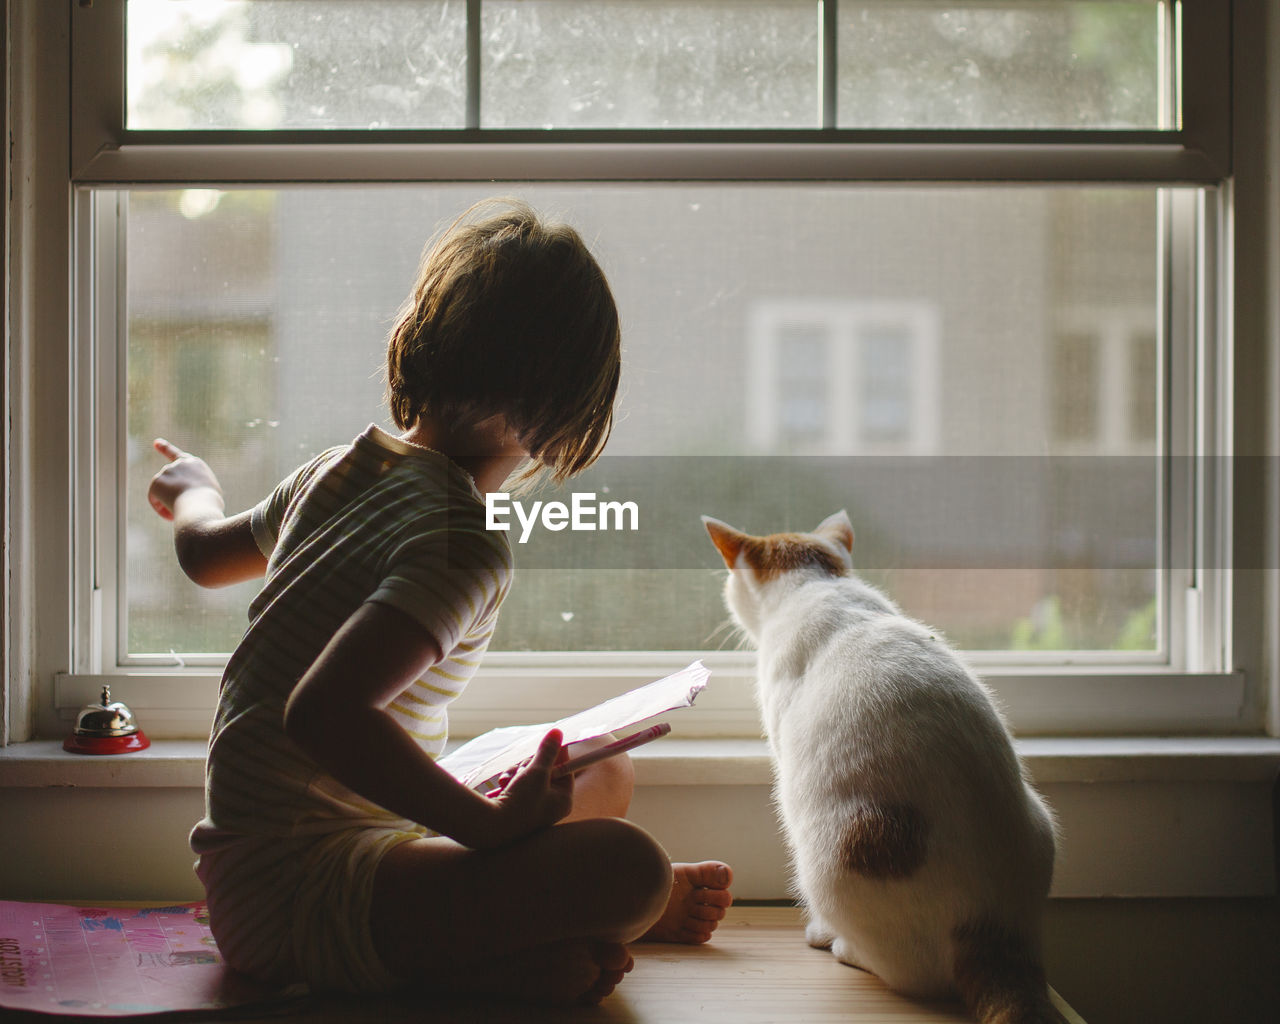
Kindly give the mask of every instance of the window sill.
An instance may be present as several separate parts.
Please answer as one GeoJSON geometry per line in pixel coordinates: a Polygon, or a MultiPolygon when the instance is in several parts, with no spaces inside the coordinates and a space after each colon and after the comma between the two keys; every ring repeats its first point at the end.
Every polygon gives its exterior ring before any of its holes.
{"type": "MultiPolygon", "coordinates": [[[[1017,747],[1037,784],[1072,783],[1207,782],[1267,783],[1280,773],[1280,737],[1030,737],[1017,740],[1017,747]]],[[[204,787],[205,742],[199,740],[157,740],[145,751],[115,756],[87,756],[63,751],[60,741],[40,740],[0,747],[0,787],[204,787]]],[[[757,786],[771,783],[770,757],[764,740],[744,738],[687,739],[672,737],[633,752],[639,786],[757,786]]]]}
{"type": "MultiPolygon", "coordinates": [[[[1261,728],[1246,710],[1255,702],[1243,673],[1179,673],[1152,666],[1012,666],[993,663],[981,666],[980,675],[994,691],[1019,737],[1042,737],[1065,744],[1068,756],[1076,741],[1062,734],[1087,735],[1103,723],[1112,736],[1170,737],[1203,734],[1247,737],[1261,728]]],[[[450,708],[450,734],[459,739],[475,736],[495,726],[555,721],[683,667],[694,655],[684,652],[640,663],[632,656],[490,654],[473,684],[450,708]]],[[[53,713],[38,726],[45,736],[69,731],[80,709],[98,698],[104,684],[133,709],[153,740],[207,737],[221,675],[211,668],[185,670],[133,670],[112,674],[58,674],[53,682],[53,713]]],[[[676,726],[682,735],[719,741],[759,734],[760,720],[754,694],[754,671],[749,655],[713,654],[702,657],[713,678],[698,700],[696,713],[680,719],[676,726]]]]}
{"type": "Polygon", "coordinates": [[[0,749],[0,787],[34,787],[153,788],[158,787],[203,788],[206,742],[196,740],[166,740],[155,740],[147,750],[118,755],[98,756],[71,753],[63,750],[61,740],[39,740],[15,744],[0,749]]]}
{"type": "MultiPolygon", "coordinates": [[[[1262,737],[1096,738],[1032,737],[1017,743],[1036,781],[1060,820],[1062,838],[1053,891],[1055,897],[1257,897],[1276,893],[1275,782],[1280,766],[1280,740],[1262,737]]],[[[0,839],[0,872],[13,898],[56,898],[73,891],[89,898],[200,898],[185,837],[203,807],[204,741],[157,739],[147,751],[111,757],[90,757],[63,752],[59,741],[35,741],[0,749],[0,820],[23,823],[0,839]],[[86,822],[105,822],[91,847],[84,846],[86,822]]],[[[673,737],[635,752],[638,785],[629,817],[655,834],[675,859],[723,858],[733,865],[740,898],[771,899],[787,896],[789,870],[770,795],[771,766],[765,742],[758,739],[688,739],[673,737]]]]}

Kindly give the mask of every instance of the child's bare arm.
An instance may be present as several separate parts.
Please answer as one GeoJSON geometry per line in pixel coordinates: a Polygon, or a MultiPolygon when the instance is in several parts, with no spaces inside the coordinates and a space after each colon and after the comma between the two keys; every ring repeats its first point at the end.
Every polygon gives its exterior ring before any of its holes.
{"type": "Polygon", "coordinates": [[[572,779],[551,780],[551,769],[564,756],[558,731],[549,732],[537,754],[496,799],[488,799],[467,788],[438,766],[385,710],[390,702],[443,655],[432,636],[405,613],[384,604],[366,603],[341,628],[295,688],[285,708],[285,732],[326,771],[359,794],[393,812],[477,849],[502,845],[563,818],[572,808],[572,779]]]}
{"type": "Polygon", "coordinates": [[[180,566],[194,582],[207,587],[218,587],[260,577],[264,574],[267,562],[252,534],[249,511],[227,518],[220,484],[206,462],[161,439],[154,441],[154,449],[171,461],[151,480],[147,499],[160,517],[173,522],[175,547],[180,566]]]}

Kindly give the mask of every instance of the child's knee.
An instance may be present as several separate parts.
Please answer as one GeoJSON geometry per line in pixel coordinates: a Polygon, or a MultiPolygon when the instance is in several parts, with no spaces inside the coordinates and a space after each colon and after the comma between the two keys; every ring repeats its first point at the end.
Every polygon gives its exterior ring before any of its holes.
{"type": "Polygon", "coordinates": [[[591,767],[588,772],[597,773],[605,786],[611,791],[629,801],[635,786],[635,769],[631,758],[625,754],[609,758],[591,767]]]}
{"type": "Polygon", "coordinates": [[[645,830],[625,819],[598,819],[588,823],[593,828],[594,860],[600,870],[598,885],[601,899],[613,907],[615,916],[623,923],[642,931],[663,912],[670,897],[673,878],[670,860],[660,844],[645,830]]]}
{"type": "Polygon", "coordinates": [[[594,817],[623,817],[627,814],[634,789],[635,767],[626,755],[609,758],[587,768],[575,778],[574,795],[574,810],[571,817],[575,819],[594,817]]]}
{"type": "Polygon", "coordinates": [[[673,879],[671,862],[665,850],[648,832],[628,820],[614,819],[616,823],[623,826],[626,838],[622,840],[622,858],[619,863],[640,888],[661,895],[664,905],[670,893],[673,879]]]}

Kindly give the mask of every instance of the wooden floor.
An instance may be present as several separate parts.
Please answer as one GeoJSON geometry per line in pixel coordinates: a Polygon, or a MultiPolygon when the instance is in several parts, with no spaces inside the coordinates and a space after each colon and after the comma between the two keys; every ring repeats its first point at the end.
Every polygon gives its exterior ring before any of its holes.
{"type": "MultiPolygon", "coordinates": [[[[545,1010],[470,999],[436,1003],[429,1020],[452,1024],[682,1024],[774,1024],[925,1024],[970,1021],[958,1006],[915,1003],[888,992],[874,977],[838,963],[829,953],[806,946],[799,914],[793,907],[734,907],[710,944],[700,947],[640,943],[632,947],[636,966],[616,991],[598,1007],[545,1010]]],[[[432,1001],[426,992],[422,998],[305,999],[261,1018],[239,1015],[236,1019],[278,1024],[293,1018],[321,1024],[423,1020],[423,1001],[432,1001]]],[[[1072,1024],[1084,1024],[1063,1002],[1058,1005],[1072,1024]]]]}

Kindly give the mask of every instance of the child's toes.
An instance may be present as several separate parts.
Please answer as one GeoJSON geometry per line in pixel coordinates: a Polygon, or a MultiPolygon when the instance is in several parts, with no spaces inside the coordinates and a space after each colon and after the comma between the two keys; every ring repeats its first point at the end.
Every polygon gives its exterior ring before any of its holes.
{"type": "Polygon", "coordinates": [[[686,879],[694,886],[715,889],[726,889],[732,883],[732,871],[728,864],[717,861],[705,861],[678,866],[684,869],[686,879]]]}
{"type": "Polygon", "coordinates": [[[717,860],[692,863],[673,863],[673,884],[670,899],[662,916],[642,938],[647,941],[677,942],[695,944],[706,942],[733,901],[727,886],[732,880],[732,872],[728,865],[717,860]]]}
{"type": "Polygon", "coordinates": [[[592,956],[599,968],[599,974],[595,981],[582,995],[578,1001],[585,1005],[596,1005],[613,992],[616,987],[633,967],[635,963],[626,947],[615,943],[597,943],[592,950],[592,956]]]}
{"type": "Polygon", "coordinates": [[[577,1002],[581,1005],[592,1006],[597,1005],[612,993],[624,975],[620,972],[614,971],[603,971],[592,986],[578,998],[577,1002]]]}
{"type": "Polygon", "coordinates": [[[602,971],[616,971],[621,975],[630,971],[634,965],[634,961],[629,951],[625,945],[619,943],[605,942],[594,943],[592,951],[593,958],[602,971]]]}
{"type": "Polygon", "coordinates": [[[683,944],[696,945],[707,943],[711,939],[714,926],[708,927],[698,927],[692,922],[680,929],[676,941],[683,944]]]}
{"type": "Polygon", "coordinates": [[[702,888],[694,891],[691,897],[695,903],[704,906],[708,906],[725,909],[732,905],[733,900],[730,892],[725,889],[702,888]]]}

